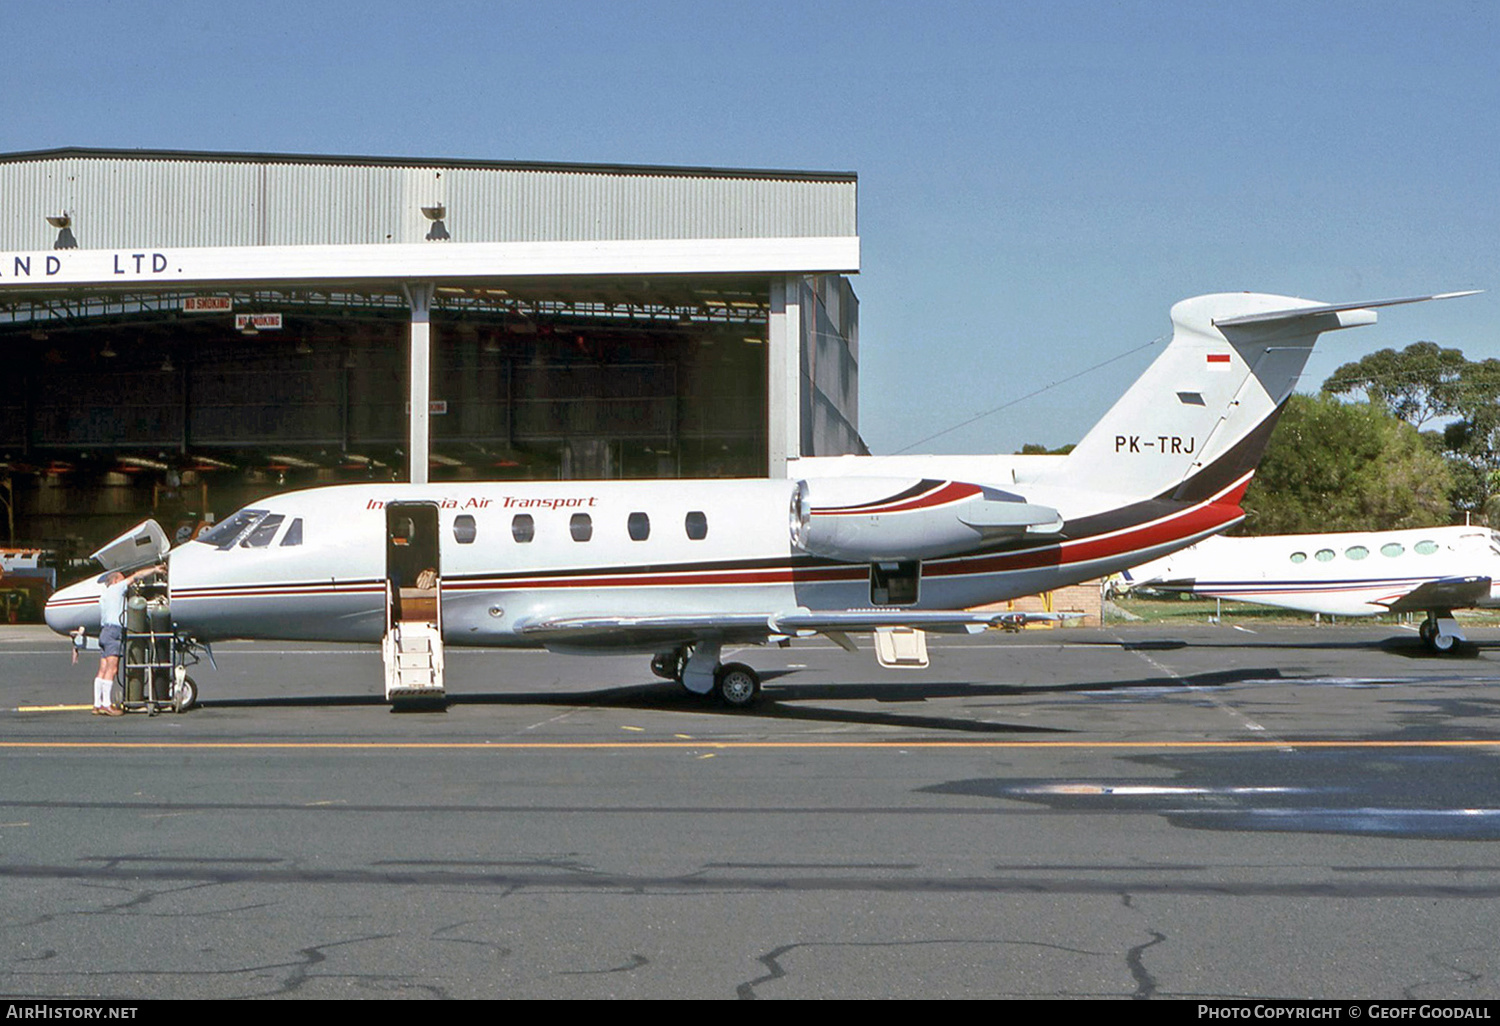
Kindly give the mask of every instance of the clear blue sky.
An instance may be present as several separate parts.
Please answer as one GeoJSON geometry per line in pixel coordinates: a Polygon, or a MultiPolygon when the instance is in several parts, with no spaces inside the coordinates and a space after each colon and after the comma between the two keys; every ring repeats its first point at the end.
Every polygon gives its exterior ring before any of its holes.
{"type": "MultiPolygon", "coordinates": [[[[1326,337],[1303,383],[1315,386],[1344,359],[1425,338],[1461,348],[1473,359],[1500,354],[1500,5],[1488,0],[1409,2],[1080,3],[608,2],[140,2],[0,0],[0,152],[74,146],[245,150],[848,170],[860,174],[862,432],[875,452],[889,452],[1149,341],[1167,330],[1170,304],[1200,292],[1251,289],[1340,302],[1463,288],[1491,288],[1486,296],[1382,312],[1380,326],[1326,337]]],[[[924,451],[1010,451],[1027,442],[1074,442],[1150,358],[1150,349],[923,446],[924,451]]]]}

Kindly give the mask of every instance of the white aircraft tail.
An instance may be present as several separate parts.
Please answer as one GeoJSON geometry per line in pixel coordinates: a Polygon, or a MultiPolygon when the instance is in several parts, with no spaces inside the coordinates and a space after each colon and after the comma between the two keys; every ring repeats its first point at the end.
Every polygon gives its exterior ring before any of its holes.
{"type": "Polygon", "coordinates": [[[1374,308],[1472,294],[1458,293],[1342,304],[1322,304],[1299,298],[1253,293],[1222,293],[1180,301],[1172,308],[1173,336],[1166,349],[1065,459],[1046,474],[1046,480],[1085,482],[1090,489],[1126,496],[1194,501],[1218,495],[1235,502],[1262,455],[1281,410],[1293,390],[1319,334],[1325,331],[1376,323],[1374,308]]]}

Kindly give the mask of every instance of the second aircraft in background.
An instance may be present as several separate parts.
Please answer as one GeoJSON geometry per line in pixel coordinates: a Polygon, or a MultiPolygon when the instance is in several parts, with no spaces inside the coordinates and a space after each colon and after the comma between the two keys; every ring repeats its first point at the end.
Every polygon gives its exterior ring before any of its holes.
{"type": "Polygon", "coordinates": [[[1207,597],[1231,599],[1326,615],[1371,616],[1386,613],[1424,612],[1420,638],[1434,651],[1448,652],[1464,637],[1451,613],[1456,608],[1500,607],[1500,535],[1486,527],[1460,526],[1387,531],[1238,537],[1216,536],[1123,573],[1130,587],[1185,592],[1207,597]]]}

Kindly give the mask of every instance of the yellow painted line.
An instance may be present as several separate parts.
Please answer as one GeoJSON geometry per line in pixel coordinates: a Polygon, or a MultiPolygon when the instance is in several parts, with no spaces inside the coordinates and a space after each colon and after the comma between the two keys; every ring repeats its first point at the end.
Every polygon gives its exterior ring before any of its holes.
{"type": "Polygon", "coordinates": [[[90,704],[65,704],[57,705],[18,706],[16,712],[51,712],[74,711],[89,711],[94,707],[90,704]]]}
{"type": "Polygon", "coordinates": [[[176,750],[468,751],[623,750],[736,750],[843,749],[904,751],[918,749],[1022,750],[1031,749],[1112,750],[1207,749],[1271,750],[1347,748],[1351,749],[1500,748],[1500,739],[1410,741],[1350,740],[1288,741],[1283,740],[1118,742],[1060,741],[733,741],[499,742],[200,742],[174,741],[2,741],[0,750],[47,749],[176,750]]]}

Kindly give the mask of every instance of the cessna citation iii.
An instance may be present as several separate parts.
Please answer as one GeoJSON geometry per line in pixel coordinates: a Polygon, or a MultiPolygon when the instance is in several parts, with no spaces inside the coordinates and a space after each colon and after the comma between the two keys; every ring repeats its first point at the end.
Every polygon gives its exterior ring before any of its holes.
{"type": "MultiPolygon", "coordinates": [[[[1239,501],[1320,332],[1375,323],[1375,308],[1467,293],[1335,305],[1265,293],[1203,295],[1174,305],[1172,342],[1068,456],[840,457],[795,459],[785,480],[606,481],[340,485],[268,497],[166,553],[165,535],[150,521],[101,551],[102,561],[126,569],[165,559],[170,621],[183,647],[228,638],[381,642],[390,700],[441,696],[444,645],[538,647],[569,653],[645,652],[655,673],[736,707],[755,701],[761,680],[750,666],[720,661],[723,648],[823,633],[850,650],[849,632],[972,631],[1024,623],[1024,614],[966,610],[1117,572],[1200,540],[1241,520],[1239,501]]],[[[48,624],[59,633],[97,633],[99,580],[88,580],[57,591],[45,610],[48,624]]]]}
{"type": "Polygon", "coordinates": [[[1232,538],[1215,537],[1123,573],[1130,587],[1190,593],[1328,615],[1369,616],[1390,613],[1425,612],[1419,635],[1430,651],[1448,652],[1465,639],[1451,612],[1456,608],[1500,608],[1500,535],[1486,527],[1457,526],[1403,530],[1232,538]]]}

